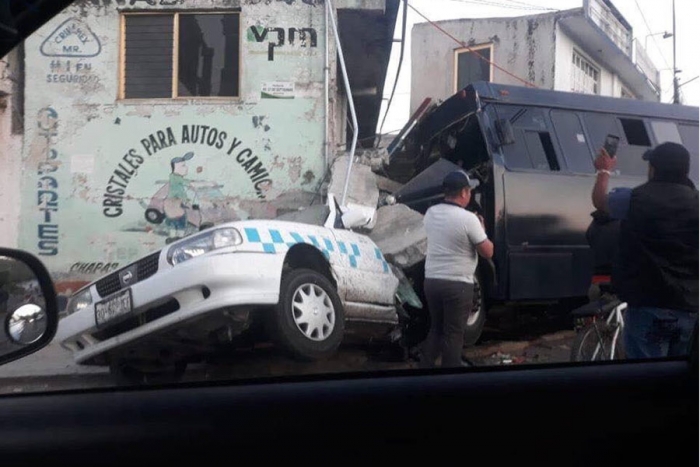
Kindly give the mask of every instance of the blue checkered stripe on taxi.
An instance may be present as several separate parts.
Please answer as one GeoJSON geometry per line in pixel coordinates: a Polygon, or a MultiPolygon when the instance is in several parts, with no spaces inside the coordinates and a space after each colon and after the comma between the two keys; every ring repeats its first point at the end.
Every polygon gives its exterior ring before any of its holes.
{"type": "Polygon", "coordinates": [[[284,252],[294,245],[299,243],[303,243],[312,245],[319,249],[328,259],[335,250],[334,242],[331,239],[314,235],[303,235],[297,232],[289,231],[283,231],[276,229],[261,229],[248,227],[244,229],[245,237],[249,243],[259,245],[263,252],[275,254],[284,252]]]}
{"type": "MultiPolygon", "coordinates": [[[[264,229],[249,227],[245,227],[244,231],[247,242],[259,246],[262,252],[274,254],[284,252],[296,244],[302,243],[312,245],[318,249],[329,259],[332,254],[339,254],[347,257],[349,263],[352,268],[358,268],[358,262],[362,255],[359,246],[355,243],[340,241],[335,242],[329,238],[321,236],[311,235],[304,235],[294,231],[281,231],[277,229],[264,229]]],[[[379,249],[375,247],[375,258],[381,262],[384,273],[388,273],[389,269],[388,265],[379,249]]]]}
{"type": "Polygon", "coordinates": [[[380,249],[375,247],[375,255],[378,260],[381,261],[384,273],[388,273],[389,272],[389,268],[388,264],[380,250],[380,249]]]}

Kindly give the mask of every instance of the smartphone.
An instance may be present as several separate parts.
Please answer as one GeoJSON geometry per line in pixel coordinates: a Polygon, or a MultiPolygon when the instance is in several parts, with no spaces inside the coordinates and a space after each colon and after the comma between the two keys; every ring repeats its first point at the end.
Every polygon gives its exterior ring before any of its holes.
{"type": "Polygon", "coordinates": [[[618,149],[620,138],[617,136],[608,133],[604,144],[604,148],[611,157],[615,157],[618,149]]]}

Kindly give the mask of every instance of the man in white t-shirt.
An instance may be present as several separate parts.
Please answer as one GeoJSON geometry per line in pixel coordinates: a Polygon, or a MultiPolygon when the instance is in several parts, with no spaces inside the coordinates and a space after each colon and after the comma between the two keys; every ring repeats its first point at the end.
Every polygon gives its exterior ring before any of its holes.
{"type": "Polygon", "coordinates": [[[472,188],[478,187],[478,182],[470,179],[466,173],[461,171],[454,171],[447,175],[443,181],[445,197],[443,202],[428,209],[424,218],[424,224],[427,235],[428,247],[425,266],[425,276],[424,289],[431,318],[431,328],[424,345],[421,366],[427,368],[434,367],[438,357],[442,356],[442,367],[463,366],[461,355],[465,322],[472,307],[474,280],[474,276],[478,262],[478,254],[488,259],[492,258],[494,246],[485,233],[483,218],[465,209],[470,201],[472,188]]]}

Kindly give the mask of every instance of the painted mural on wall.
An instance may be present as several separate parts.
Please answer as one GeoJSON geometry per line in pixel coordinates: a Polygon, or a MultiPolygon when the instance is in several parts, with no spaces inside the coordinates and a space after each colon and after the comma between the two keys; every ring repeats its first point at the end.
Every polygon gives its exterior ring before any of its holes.
{"type": "Polygon", "coordinates": [[[121,218],[128,207],[128,201],[136,199],[143,212],[143,219],[122,227],[125,231],[154,233],[166,237],[166,243],[221,222],[236,220],[245,215],[236,195],[251,193],[259,200],[266,201],[266,195],[273,185],[273,180],[264,160],[240,139],[222,130],[207,125],[185,124],[179,128],[170,126],[152,133],[141,139],[138,145],[127,150],[108,179],[102,197],[102,215],[109,219],[121,218]],[[204,170],[202,165],[197,166],[197,146],[215,151],[228,161],[228,166],[239,166],[239,175],[229,181],[239,185],[239,190],[234,190],[220,179],[198,178],[204,170]],[[131,180],[136,176],[141,166],[156,154],[160,162],[152,193],[135,193],[129,189],[131,180]],[[240,186],[245,180],[249,187],[240,186]],[[190,174],[190,167],[195,167],[194,173],[190,174]]]}
{"type": "MultiPolygon", "coordinates": [[[[167,8],[172,0],[154,0],[148,2],[92,0],[70,8],[43,27],[25,42],[27,83],[20,232],[20,247],[40,255],[59,285],[71,283],[74,290],[82,280],[94,280],[176,240],[211,225],[248,218],[271,218],[312,201],[324,176],[323,36],[316,31],[325,14],[314,2],[261,2],[242,5],[240,97],[229,100],[188,99],[148,101],[118,101],[119,77],[119,6],[167,8]],[[284,31],[280,40],[277,29],[284,31]]],[[[184,8],[211,8],[210,0],[176,0],[184,8]]]]}

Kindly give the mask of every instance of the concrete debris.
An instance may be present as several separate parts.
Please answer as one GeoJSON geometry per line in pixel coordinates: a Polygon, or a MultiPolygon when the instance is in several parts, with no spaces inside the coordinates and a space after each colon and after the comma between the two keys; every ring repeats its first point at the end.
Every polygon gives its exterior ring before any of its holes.
{"type": "Polygon", "coordinates": [[[388,178],[376,174],[376,181],[378,189],[383,192],[387,192],[392,194],[402,187],[403,185],[388,178]]]}
{"type": "MultiPolygon", "coordinates": [[[[357,163],[353,163],[350,181],[347,194],[346,205],[353,204],[375,209],[379,201],[379,191],[376,180],[375,175],[369,166],[357,163]]],[[[343,156],[335,159],[331,168],[331,180],[328,188],[328,192],[334,195],[340,204],[341,201],[348,167],[348,156],[343,156]]]]}
{"type": "Polygon", "coordinates": [[[387,261],[401,268],[408,268],[424,260],[427,250],[427,238],[423,223],[423,215],[404,205],[398,204],[389,206],[382,206],[377,210],[376,223],[369,235],[383,253],[387,261]]]}
{"type": "Polygon", "coordinates": [[[494,362],[495,364],[508,365],[513,363],[513,358],[508,354],[502,353],[499,351],[491,356],[491,358],[494,362]]]}
{"type": "Polygon", "coordinates": [[[356,151],[356,156],[359,163],[371,167],[372,171],[376,172],[380,170],[389,163],[389,156],[387,150],[384,148],[376,148],[371,149],[366,149],[362,151],[356,151]]]}
{"type": "Polygon", "coordinates": [[[317,198],[314,193],[298,191],[294,191],[281,194],[273,199],[259,200],[241,200],[238,205],[238,210],[246,214],[245,218],[262,219],[273,219],[285,213],[293,212],[298,210],[300,206],[309,206],[313,201],[321,202],[317,198]]]}

